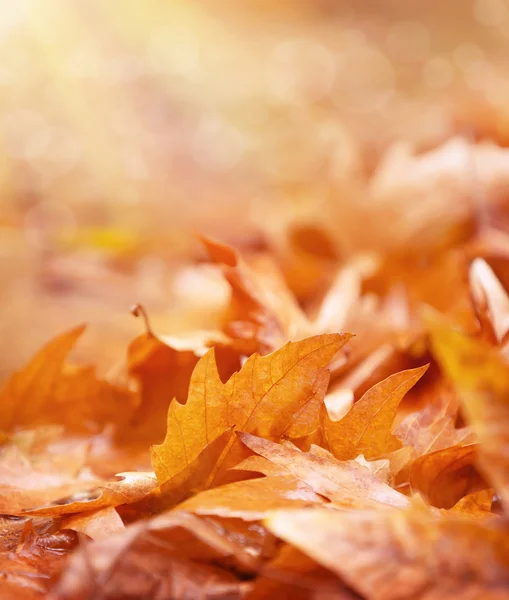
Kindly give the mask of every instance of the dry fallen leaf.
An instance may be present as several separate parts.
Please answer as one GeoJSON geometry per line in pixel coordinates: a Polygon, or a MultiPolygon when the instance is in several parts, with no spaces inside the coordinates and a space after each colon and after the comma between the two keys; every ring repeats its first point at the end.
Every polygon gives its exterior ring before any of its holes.
{"type": "Polygon", "coordinates": [[[479,450],[479,466],[486,478],[493,486],[499,495],[505,510],[509,510],[509,465],[507,457],[509,422],[509,366],[497,350],[454,330],[436,317],[429,316],[428,323],[431,332],[432,346],[438,361],[457,389],[461,400],[463,410],[480,443],[479,450]]]}
{"type": "Polygon", "coordinates": [[[436,514],[422,507],[413,506],[402,511],[386,510],[333,511],[320,509],[276,512],[264,521],[271,531],[335,573],[362,597],[379,600],[454,600],[458,598],[468,598],[474,600],[501,600],[506,596],[509,584],[507,548],[507,526],[450,514],[436,514]]]}
{"type": "Polygon", "coordinates": [[[281,467],[290,474],[308,485],[317,493],[340,505],[361,507],[369,504],[373,501],[398,507],[405,507],[408,503],[408,499],[376,477],[369,469],[354,461],[339,462],[325,450],[315,447],[308,453],[304,453],[296,448],[289,445],[278,445],[264,439],[245,433],[238,434],[242,442],[255,452],[281,467]]]}
{"type": "Polygon", "coordinates": [[[326,410],[322,410],[322,425],[327,445],[334,456],[341,460],[348,460],[362,454],[367,458],[378,458],[400,448],[402,444],[392,433],[393,424],[398,406],[404,396],[422,376],[427,369],[427,365],[416,369],[410,370],[395,374],[371,388],[350,410],[342,419],[336,422],[332,421],[328,415],[326,410]]]}
{"type": "MultiPolygon", "coordinates": [[[[209,351],[198,363],[192,375],[187,403],[182,406],[173,400],[168,411],[167,435],[162,445],[152,446],[152,462],[160,482],[167,481],[192,463],[205,446],[231,427],[277,440],[292,427],[311,434],[318,426],[318,415],[325,390],[323,383],[327,365],[349,338],[348,334],[318,336],[294,343],[289,343],[273,354],[263,357],[255,355],[250,357],[239,372],[234,374],[225,385],[219,378],[213,352],[209,351]]],[[[243,459],[246,453],[239,441],[232,436],[209,479],[217,482],[225,471],[243,459]]]]}

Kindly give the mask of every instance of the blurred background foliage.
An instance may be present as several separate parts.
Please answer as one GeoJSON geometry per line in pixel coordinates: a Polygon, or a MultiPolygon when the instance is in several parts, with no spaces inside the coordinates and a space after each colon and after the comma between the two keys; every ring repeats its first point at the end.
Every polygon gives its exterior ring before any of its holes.
{"type": "MultiPolygon", "coordinates": [[[[227,290],[208,267],[193,268],[203,256],[192,232],[205,232],[250,252],[267,248],[278,256],[293,289],[303,301],[317,273],[363,246],[378,249],[392,246],[391,220],[378,222],[375,237],[363,240],[364,219],[357,213],[363,186],[394,142],[405,143],[417,153],[433,149],[455,135],[491,140],[504,147],[509,141],[509,84],[508,71],[509,4],[502,0],[397,1],[287,0],[17,0],[0,4],[0,297],[1,375],[5,375],[55,332],[84,319],[91,322],[91,331],[79,351],[84,358],[100,358],[109,364],[122,356],[121,347],[140,327],[127,313],[133,301],[143,302],[160,329],[173,331],[212,326],[216,308],[221,306],[227,290]]],[[[405,194],[396,214],[420,199],[405,194]]]]}

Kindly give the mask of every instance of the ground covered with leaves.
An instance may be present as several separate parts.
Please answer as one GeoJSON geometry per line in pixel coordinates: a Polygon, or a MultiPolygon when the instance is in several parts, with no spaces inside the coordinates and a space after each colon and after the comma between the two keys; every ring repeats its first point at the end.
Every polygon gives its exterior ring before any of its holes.
{"type": "MultiPolygon", "coordinates": [[[[68,355],[84,331],[83,325],[63,333],[44,346],[28,364],[8,380],[1,396],[0,517],[1,598],[6,599],[206,598],[421,599],[502,599],[509,594],[509,367],[508,363],[509,299],[499,278],[508,275],[509,237],[478,222],[460,239],[448,237],[446,247],[429,244],[425,257],[408,269],[408,253],[387,252],[385,262],[367,266],[359,253],[337,270],[323,294],[311,289],[304,304],[269,252],[251,252],[246,259],[231,247],[209,239],[202,239],[209,260],[227,281],[231,296],[220,327],[167,338],[155,332],[143,305],[132,308],[144,330],[128,347],[126,367],[107,379],[100,379],[93,367],[69,364],[68,355]]],[[[318,272],[323,253],[305,268],[318,272]]]]}

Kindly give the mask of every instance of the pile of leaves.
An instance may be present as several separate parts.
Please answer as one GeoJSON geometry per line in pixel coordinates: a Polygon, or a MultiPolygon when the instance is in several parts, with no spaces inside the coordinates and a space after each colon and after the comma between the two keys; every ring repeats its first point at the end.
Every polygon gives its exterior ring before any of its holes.
{"type": "MultiPolygon", "coordinates": [[[[0,398],[0,562],[0,595],[2,599],[238,598],[351,599],[503,599],[509,594],[509,299],[500,278],[508,274],[509,238],[482,225],[468,212],[462,236],[432,232],[430,244],[420,239],[418,257],[408,238],[384,250],[375,266],[366,253],[352,251],[322,287],[299,271],[306,297],[293,286],[290,265],[266,252],[241,257],[233,248],[205,238],[209,258],[232,288],[222,327],[171,337],[155,334],[143,306],[132,309],[145,323],[145,331],[128,347],[126,369],[102,380],[92,367],[70,364],[67,357],[85,328],[80,326],[56,337],[6,383],[0,398]]],[[[293,264],[322,275],[330,262],[314,231],[313,244],[293,254],[293,264]]]]}

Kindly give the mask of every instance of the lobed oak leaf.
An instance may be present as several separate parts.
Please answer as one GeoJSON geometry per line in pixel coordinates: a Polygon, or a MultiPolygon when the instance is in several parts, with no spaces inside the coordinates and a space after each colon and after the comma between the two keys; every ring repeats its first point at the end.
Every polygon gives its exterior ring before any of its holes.
{"type": "Polygon", "coordinates": [[[431,343],[433,352],[441,367],[457,389],[465,416],[479,441],[479,468],[498,493],[505,511],[509,509],[509,366],[497,350],[456,330],[451,329],[449,325],[430,313],[427,317],[428,327],[431,333],[431,343]]]}
{"type": "Polygon", "coordinates": [[[315,492],[342,506],[360,507],[373,505],[373,501],[397,507],[404,507],[408,505],[408,499],[379,479],[371,470],[354,461],[339,462],[327,451],[318,447],[313,447],[311,452],[304,453],[289,444],[279,445],[264,439],[242,432],[237,432],[238,436],[246,446],[273,463],[281,467],[289,474],[307,484],[315,492]]]}
{"type": "MultiPolygon", "coordinates": [[[[349,338],[349,334],[330,334],[309,338],[297,343],[289,343],[279,350],[265,357],[254,355],[247,360],[240,371],[223,384],[218,374],[213,351],[209,351],[198,363],[192,375],[187,403],[182,406],[173,400],[168,411],[167,434],[163,443],[151,448],[153,466],[161,484],[170,479],[193,462],[204,447],[230,427],[256,433],[270,439],[278,439],[288,431],[295,431],[311,433],[317,425],[319,405],[325,392],[324,375],[327,365],[349,338]]],[[[245,448],[233,435],[217,463],[209,481],[218,481],[226,470],[242,460],[245,455],[245,448]]]]}
{"type": "Polygon", "coordinates": [[[168,408],[173,398],[181,403],[185,403],[192,373],[201,356],[205,354],[212,345],[216,344],[216,356],[220,373],[225,379],[240,367],[239,355],[229,348],[225,337],[219,332],[195,332],[192,338],[156,336],[149,328],[147,332],[139,336],[130,343],[128,350],[128,373],[139,385],[139,405],[130,418],[129,427],[121,434],[123,439],[141,439],[147,438],[154,442],[164,436],[166,419],[168,408]]]}
{"type": "Polygon", "coordinates": [[[377,458],[400,448],[402,444],[392,433],[393,424],[399,404],[405,395],[426,372],[428,365],[415,369],[407,370],[393,375],[372,387],[362,397],[341,420],[335,422],[330,419],[326,410],[322,407],[322,427],[325,440],[328,447],[334,456],[340,460],[348,460],[362,454],[368,459],[377,458]]]}
{"type": "Polygon", "coordinates": [[[460,598],[472,600],[501,600],[506,597],[509,586],[509,561],[507,553],[508,535],[507,525],[442,511],[438,512],[414,505],[404,510],[349,510],[335,511],[320,509],[289,511],[278,511],[264,520],[266,527],[285,541],[295,546],[322,565],[335,573],[361,596],[371,600],[452,600],[460,598]]]}

